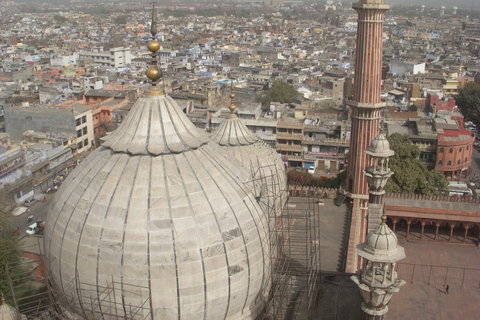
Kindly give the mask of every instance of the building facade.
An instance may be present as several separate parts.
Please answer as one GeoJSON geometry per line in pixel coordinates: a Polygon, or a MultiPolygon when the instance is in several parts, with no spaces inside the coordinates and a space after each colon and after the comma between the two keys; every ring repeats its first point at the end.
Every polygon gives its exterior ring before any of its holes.
{"type": "Polygon", "coordinates": [[[85,52],[79,54],[79,60],[93,60],[94,64],[114,68],[124,67],[131,64],[132,56],[129,48],[121,47],[116,47],[118,48],[113,48],[108,51],[103,51],[103,49],[97,48],[92,52],[85,52]]]}
{"type": "Polygon", "coordinates": [[[474,134],[470,131],[460,126],[459,130],[444,130],[444,133],[438,134],[437,155],[435,169],[443,173],[450,180],[459,180],[467,177],[472,161],[472,156],[473,144],[475,140],[474,134]]]}
{"type": "Polygon", "coordinates": [[[277,140],[276,147],[276,151],[280,154],[285,165],[293,167],[303,167],[303,158],[304,154],[302,145],[304,134],[304,124],[303,120],[291,118],[286,118],[277,122],[277,131],[276,136],[277,140]]]}

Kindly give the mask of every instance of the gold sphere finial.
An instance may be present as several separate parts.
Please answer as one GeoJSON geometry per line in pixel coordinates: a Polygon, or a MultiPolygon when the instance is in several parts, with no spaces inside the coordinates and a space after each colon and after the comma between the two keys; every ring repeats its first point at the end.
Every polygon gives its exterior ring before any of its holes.
{"type": "Polygon", "coordinates": [[[382,225],[386,225],[386,219],[387,221],[386,213],[386,209],[384,204],[383,208],[383,212],[381,218],[382,222],[381,223],[382,225]]]}
{"type": "Polygon", "coordinates": [[[161,78],[163,75],[162,71],[156,66],[155,65],[151,65],[147,70],[146,74],[149,79],[153,81],[155,81],[161,78]]]}
{"type": "Polygon", "coordinates": [[[233,99],[235,98],[235,94],[233,93],[230,94],[230,99],[234,100],[233,99]]]}
{"type": "Polygon", "coordinates": [[[160,49],[160,44],[155,40],[151,40],[150,42],[149,40],[147,47],[150,52],[155,53],[160,49]]]}
{"type": "Polygon", "coordinates": [[[232,103],[229,107],[229,109],[232,113],[233,112],[235,111],[237,107],[232,103]]]}

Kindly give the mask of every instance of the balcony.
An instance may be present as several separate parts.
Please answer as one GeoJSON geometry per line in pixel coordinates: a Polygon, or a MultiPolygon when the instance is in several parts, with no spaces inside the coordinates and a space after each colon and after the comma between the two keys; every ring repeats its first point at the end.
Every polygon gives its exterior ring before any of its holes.
{"type": "Polygon", "coordinates": [[[284,151],[299,152],[303,152],[303,149],[302,145],[298,145],[290,144],[292,145],[287,144],[283,144],[277,143],[276,146],[276,150],[279,151],[284,151]]]}
{"type": "Polygon", "coordinates": [[[257,137],[265,141],[276,141],[276,134],[265,132],[258,131],[255,133],[257,137]]]}
{"type": "Polygon", "coordinates": [[[299,129],[303,130],[304,125],[303,122],[293,122],[287,121],[289,122],[279,121],[277,124],[277,129],[280,128],[295,129],[299,129]]]}
{"type": "Polygon", "coordinates": [[[282,155],[281,157],[283,161],[303,161],[303,157],[302,156],[286,155],[282,155]]]}
{"type": "Polygon", "coordinates": [[[312,160],[323,159],[338,160],[342,160],[346,157],[344,153],[338,153],[318,152],[306,152],[304,156],[305,161],[306,160],[312,160]]]}
{"type": "Polygon", "coordinates": [[[350,142],[351,141],[347,140],[328,138],[324,140],[318,140],[313,137],[304,137],[303,142],[303,144],[308,145],[316,145],[331,146],[344,147],[348,147],[350,146],[350,142]]]}
{"type": "Polygon", "coordinates": [[[421,143],[417,143],[414,145],[418,146],[418,147],[421,152],[436,152],[437,150],[437,149],[436,145],[425,144],[421,143]]]}
{"type": "Polygon", "coordinates": [[[277,130],[277,139],[295,140],[303,140],[304,137],[302,133],[294,133],[278,132],[277,130]]]}

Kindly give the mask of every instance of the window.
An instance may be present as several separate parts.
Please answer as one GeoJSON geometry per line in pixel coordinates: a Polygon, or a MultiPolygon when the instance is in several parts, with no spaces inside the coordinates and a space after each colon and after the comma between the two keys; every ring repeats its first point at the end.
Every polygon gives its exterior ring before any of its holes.
{"type": "Polygon", "coordinates": [[[452,161],[448,161],[448,164],[446,165],[451,166],[452,165],[452,161]]]}
{"type": "Polygon", "coordinates": [[[82,136],[82,130],[80,129],[76,131],[77,135],[77,139],[78,138],[82,136]]]}
{"type": "Polygon", "coordinates": [[[86,116],[83,116],[82,119],[82,124],[86,123],[86,116]]]}
{"type": "Polygon", "coordinates": [[[79,118],[77,119],[76,120],[76,126],[82,125],[81,124],[81,119],[79,118]]]}
{"type": "Polygon", "coordinates": [[[462,151],[462,147],[460,147],[459,150],[460,153],[462,151]]]}
{"type": "Polygon", "coordinates": [[[87,147],[89,144],[88,138],[87,140],[86,138],[83,142],[84,147],[87,147]]]}
{"type": "Polygon", "coordinates": [[[466,157],[465,160],[465,162],[468,162],[468,157],[466,157]]]}
{"type": "Polygon", "coordinates": [[[441,166],[443,162],[441,161],[443,160],[439,160],[438,165],[441,166]]]}
{"type": "Polygon", "coordinates": [[[466,149],[469,150],[469,146],[468,145],[466,149]]]}
{"type": "Polygon", "coordinates": [[[83,135],[86,135],[88,131],[86,130],[88,130],[87,127],[84,127],[83,130],[83,135]]]}
{"type": "Polygon", "coordinates": [[[459,159],[457,163],[459,166],[461,163],[461,161],[459,159]]]}
{"type": "Polygon", "coordinates": [[[440,148],[439,153],[443,153],[444,152],[444,148],[440,148]]]}
{"type": "Polygon", "coordinates": [[[449,151],[449,153],[453,153],[453,148],[450,148],[449,151]]]}
{"type": "Polygon", "coordinates": [[[83,142],[82,141],[77,143],[79,149],[81,149],[83,146],[83,142]]]}

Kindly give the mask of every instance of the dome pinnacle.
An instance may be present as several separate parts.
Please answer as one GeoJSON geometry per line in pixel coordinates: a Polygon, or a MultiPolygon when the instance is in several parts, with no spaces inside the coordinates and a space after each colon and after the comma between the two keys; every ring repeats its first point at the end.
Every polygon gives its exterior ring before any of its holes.
{"type": "MultiPolygon", "coordinates": [[[[158,80],[162,78],[163,74],[161,70],[159,69],[157,65],[156,52],[160,49],[160,45],[155,38],[157,32],[156,17],[155,3],[153,3],[152,16],[151,31],[153,39],[148,43],[148,50],[152,53],[151,66],[147,70],[146,74],[149,79],[152,80],[152,86],[156,87],[158,80]]],[[[157,91],[159,90],[154,90],[157,91]]]]}

